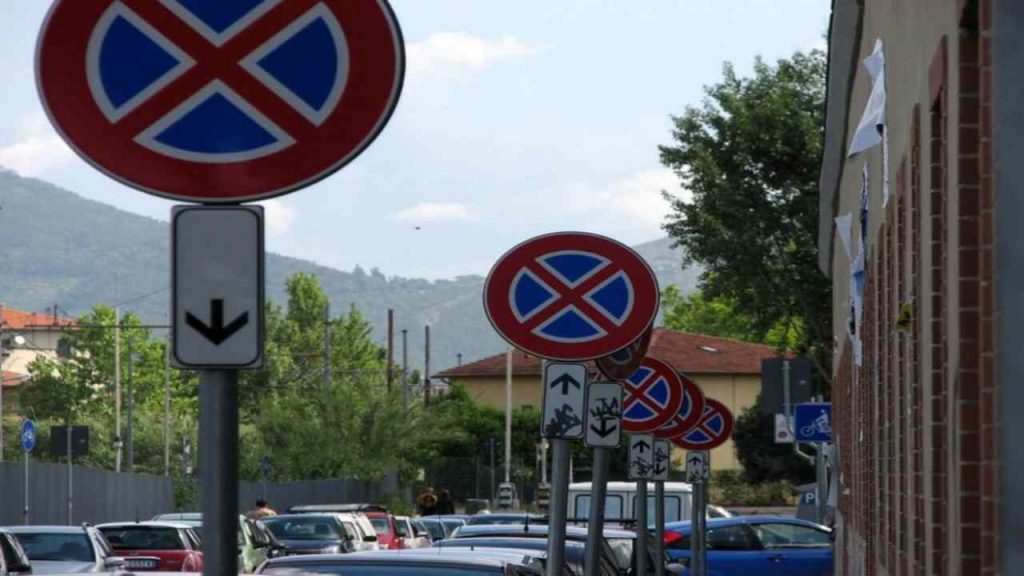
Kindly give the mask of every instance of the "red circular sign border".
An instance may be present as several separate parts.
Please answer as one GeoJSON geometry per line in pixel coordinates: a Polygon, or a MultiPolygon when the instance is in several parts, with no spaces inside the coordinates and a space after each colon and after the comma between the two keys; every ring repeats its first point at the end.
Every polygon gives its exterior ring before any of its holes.
{"type": "MultiPolygon", "coordinates": [[[[388,0],[293,0],[291,6],[306,6],[302,13],[321,3],[342,23],[351,56],[347,83],[336,108],[322,124],[308,129],[320,136],[316,139],[299,142],[267,156],[240,162],[213,164],[169,158],[133,142],[139,131],[116,127],[131,114],[112,124],[95,103],[89,90],[84,61],[87,44],[99,19],[114,1],[58,0],[52,4],[44,20],[36,45],[36,84],[42,106],[58,133],[79,156],[99,171],[129,187],[167,199],[214,204],[265,200],[305,188],[327,177],[354,160],[379,136],[396,110],[404,85],[406,61],[402,31],[388,0]],[[74,45],[49,56],[53,49],[47,43],[55,24],[77,33],[62,35],[57,43],[74,45]],[[354,53],[382,53],[378,48],[383,48],[394,56],[385,65],[351,57],[354,53]],[[280,174],[285,170],[294,168],[302,163],[316,164],[316,168],[305,167],[301,176],[280,174]],[[310,153],[319,150],[336,150],[339,142],[346,142],[344,155],[310,153]],[[52,106],[46,95],[53,90],[61,95],[52,106]],[[354,12],[362,12],[357,26],[350,22],[354,12]],[[81,54],[81,58],[63,57],[70,51],[81,54]],[[380,90],[380,94],[365,94],[365,90],[380,90]],[[377,10],[367,19],[366,9],[377,10]],[[88,28],[79,24],[82,20],[90,22],[88,28]],[[385,68],[383,74],[372,68],[385,68]],[[80,14],[93,15],[83,20],[80,14]]],[[[261,17],[255,25],[286,5],[290,0],[284,0],[261,17]]]]}
{"type": "Polygon", "coordinates": [[[639,367],[647,353],[653,336],[653,325],[637,340],[626,348],[631,348],[635,344],[639,343],[637,353],[634,357],[634,364],[628,374],[624,376],[619,375],[616,371],[620,369],[625,370],[622,366],[617,365],[613,366],[604,366],[608,358],[624,349],[615,352],[610,355],[596,359],[595,363],[600,373],[609,380],[620,381],[627,379],[639,367]],[[637,357],[640,361],[635,361],[637,357]]]}
{"type": "Polygon", "coordinates": [[[692,410],[689,418],[678,423],[675,422],[675,417],[668,422],[670,423],[653,432],[656,437],[662,439],[670,439],[674,437],[683,435],[691,429],[703,416],[704,408],[708,400],[705,396],[701,387],[694,381],[684,374],[677,372],[683,387],[684,393],[689,394],[695,405],[698,409],[692,410]]]}
{"type": "Polygon", "coordinates": [[[653,322],[657,315],[660,301],[657,280],[653,271],[644,259],[631,248],[615,240],[597,234],[582,232],[557,232],[534,237],[518,244],[498,259],[488,275],[483,288],[483,306],[489,322],[504,339],[523,351],[545,359],[561,361],[590,361],[617,351],[634,342],[653,322]],[[512,322],[517,323],[508,303],[508,290],[517,273],[530,261],[541,255],[563,250],[587,250],[608,258],[629,276],[634,292],[633,309],[624,325],[601,339],[602,345],[591,342],[575,344],[551,342],[530,333],[510,336],[508,328],[516,329],[512,322]],[[645,290],[641,283],[647,283],[646,289],[655,296],[649,313],[641,315],[635,311],[646,301],[641,297],[645,290]],[[619,253],[613,256],[624,257],[633,267],[632,273],[621,263],[601,249],[607,249],[619,253]],[[568,353],[552,354],[551,347],[564,347],[568,353]],[[532,254],[523,255],[526,250],[535,250],[532,254]]]}
{"type": "Polygon", "coordinates": [[[734,429],[735,421],[733,414],[723,403],[711,398],[706,398],[706,404],[722,414],[726,421],[722,433],[714,440],[711,443],[699,445],[690,444],[681,438],[687,433],[670,439],[671,442],[682,449],[696,451],[709,451],[722,445],[730,439],[734,429]]]}
{"type": "Polygon", "coordinates": [[[649,422],[657,422],[656,427],[646,423],[643,428],[630,427],[625,417],[625,413],[628,408],[625,403],[631,395],[623,383],[622,428],[623,432],[631,434],[652,434],[674,418],[682,406],[684,386],[677,372],[670,363],[650,356],[644,358],[639,369],[646,366],[654,369],[656,374],[660,373],[665,376],[667,381],[674,382],[676,386],[670,385],[678,394],[677,400],[666,407],[666,413],[662,413],[659,418],[649,422]],[[673,405],[674,409],[668,410],[673,405]]]}

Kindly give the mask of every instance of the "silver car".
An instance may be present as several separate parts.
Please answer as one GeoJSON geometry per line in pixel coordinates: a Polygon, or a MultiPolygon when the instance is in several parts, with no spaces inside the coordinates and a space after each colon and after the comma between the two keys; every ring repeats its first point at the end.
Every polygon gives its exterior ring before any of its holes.
{"type": "Polygon", "coordinates": [[[115,557],[104,536],[97,530],[89,526],[14,526],[5,529],[15,535],[31,562],[33,575],[80,573],[111,572],[123,569],[125,562],[124,558],[115,557]]]}

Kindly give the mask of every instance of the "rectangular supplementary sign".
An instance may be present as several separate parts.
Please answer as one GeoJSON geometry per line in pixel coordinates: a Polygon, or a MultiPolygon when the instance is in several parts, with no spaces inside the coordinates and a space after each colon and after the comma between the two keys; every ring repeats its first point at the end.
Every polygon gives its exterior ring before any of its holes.
{"type": "Polygon", "coordinates": [[[260,368],[263,361],[264,242],[263,208],[257,206],[176,206],[172,210],[172,296],[173,364],[183,368],[260,368]]]}
{"type": "Polygon", "coordinates": [[[629,480],[652,480],[654,477],[655,457],[654,450],[654,437],[650,434],[634,434],[629,437],[629,448],[628,452],[629,462],[628,476],[629,480]]]}
{"type": "Polygon", "coordinates": [[[667,481],[669,478],[669,473],[671,469],[671,459],[672,445],[670,441],[665,439],[654,439],[654,458],[652,474],[652,479],[656,481],[667,481]]]}
{"type": "Polygon", "coordinates": [[[687,453],[686,460],[686,481],[690,483],[706,483],[710,477],[710,464],[709,453],[706,451],[692,451],[687,453]]]}
{"type": "Polygon", "coordinates": [[[544,388],[543,415],[541,436],[550,439],[576,439],[584,436],[584,417],[587,370],[584,364],[550,362],[545,365],[544,374],[544,388]]]}
{"type": "Polygon", "coordinates": [[[595,382],[588,385],[586,392],[586,430],[584,440],[586,446],[594,448],[611,448],[619,446],[621,439],[621,430],[622,402],[623,392],[622,385],[617,382],[595,382]]]}
{"type": "Polygon", "coordinates": [[[768,358],[762,360],[762,388],[760,405],[762,413],[767,414],[784,413],[785,381],[786,366],[788,365],[790,394],[790,406],[809,401],[812,395],[812,361],[808,358],[798,357],[796,358],[768,358]]]}

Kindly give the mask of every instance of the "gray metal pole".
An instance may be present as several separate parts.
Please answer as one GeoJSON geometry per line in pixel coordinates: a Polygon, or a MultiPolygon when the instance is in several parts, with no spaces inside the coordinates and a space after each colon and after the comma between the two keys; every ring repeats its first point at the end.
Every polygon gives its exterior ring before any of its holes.
{"type": "Polygon", "coordinates": [[[127,333],[127,345],[128,345],[126,382],[128,407],[127,408],[127,430],[126,434],[127,448],[126,466],[129,473],[134,473],[134,376],[133,371],[134,353],[132,332],[130,329],[127,333]]]}
{"type": "Polygon", "coordinates": [[[565,544],[567,517],[569,449],[569,441],[564,439],[551,439],[553,452],[552,475],[549,516],[549,532],[547,552],[548,558],[546,569],[547,576],[563,576],[565,564],[565,544]]]}
{"type": "Polygon", "coordinates": [[[66,432],[67,448],[66,452],[67,456],[68,490],[67,506],[68,524],[69,526],[73,524],[73,462],[72,439],[72,428],[71,419],[69,415],[66,432]]]}
{"type": "Polygon", "coordinates": [[[489,440],[490,458],[490,488],[489,497],[492,507],[497,508],[496,495],[496,468],[495,453],[496,449],[495,444],[495,440],[492,436],[489,440]]]}
{"type": "Polygon", "coordinates": [[[402,333],[402,387],[403,407],[406,416],[408,419],[410,398],[409,389],[408,358],[408,349],[407,340],[408,330],[403,328],[402,333]]]}
{"type": "Polygon", "coordinates": [[[593,471],[590,504],[588,519],[588,531],[585,549],[585,570],[586,576],[596,576],[600,575],[599,564],[601,544],[603,533],[610,454],[609,448],[593,448],[593,471]]]}
{"type": "Polygon", "coordinates": [[[424,392],[424,402],[426,406],[430,404],[431,391],[430,368],[430,325],[424,327],[424,340],[425,344],[424,351],[424,372],[423,376],[424,392]]]}
{"type": "Polygon", "coordinates": [[[115,395],[115,471],[119,474],[122,470],[123,447],[122,428],[121,368],[120,347],[121,333],[120,328],[121,324],[120,309],[115,307],[114,351],[114,373],[115,395]]]}
{"type": "Polygon", "coordinates": [[[504,453],[504,482],[507,483],[511,482],[512,427],[512,389],[513,347],[510,345],[507,350],[506,359],[506,378],[505,401],[505,429],[504,434],[505,438],[504,453]]]}
{"type": "Polygon", "coordinates": [[[695,576],[707,576],[706,543],[706,524],[707,484],[701,480],[692,484],[693,504],[691,512],[691,554],[690,575],[695,576]]]}
{"type": "Polygon", "coordinates": [[[200,372],[200,440],[201,508],[204,526],[202,544],[204,563],[203,576],[227,576],[237,574],[238,486],[238,370],[205,370],[200,372]]]}
{"type": "Polygon", "coordinates": [[[330,306],[329,302],[325,305],[324,312],[324,341],[323,352],[324,356],[323,363],[323,382],[324,390],[329,390],[331,383],[331,331],[330,306]]]}
{"type": "Polygon", "coordinates": [[[664,576],[664,571],[665,567],[663,546],[664,540],[665,512],[664,501],[665,503],[664,486],[664,481],[655,481],[655,540],[654,544],[655,552],[655,576],[664,576]]]}
{"type": "Polygon", "coordinates": [[[23,519],[23,525],[29,525],[29,518],[30,486],[29,470],[30,460],[30,453],[26,450],[24,453],[24,496],[23,519]]]}
{"type": "Polygon", "coordinates": [[[171,343],[170,332],[168,332],[165,348],[164,385],[164,476],[170,476],[170,422],[171,406],[170,375],[170,355],[171,343]]]}
{"type": "Polygon", "coordinates": [[[825,464],[824,451],[825,443],[816,443],[817,452],[815,460],[816,470],[816,519],[819,524],[824,524],[826,515],[828,495],[827,484],[827,473],[825,464]]]}
{"type": "Polygon", "coordinates": [[[637,541],[635,558],[636,564],[634,574],[637,576],[647,576],[647,564],[641,552],[647,549],[648,522],[647,505],[648,496],[646,480],[639,480],[637,484],[636,496],[634,506],[634,514],[636,521],[637,541]]]}

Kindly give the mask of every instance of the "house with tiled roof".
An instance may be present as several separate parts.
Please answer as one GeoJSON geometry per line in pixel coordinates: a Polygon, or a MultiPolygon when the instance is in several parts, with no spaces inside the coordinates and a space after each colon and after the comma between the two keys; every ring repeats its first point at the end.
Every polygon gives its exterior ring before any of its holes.
{"type": "Polygon", "coordinates": [[[0,304],[0,362],[0,371],[2,371],[2,388],[6,391],[19,387],[30,378],[28,367],[36,358],[42,356],[56,358],[58,345],[65,329],[75,323],[73,319],[58,315],[27,312],[10,308],[0,304]]]}
{"type": "MultiPolygon", "coordinates": [[[[699,384],[706,395],[723,403],[737,415],[754,404],[761,388],[761,359],[780,355],[780,351],[773,347],[711,336],[676,331],[655,327],[647,355],[665,360],[699,384]]],[[[442,371],[434,376],[450,384],[463,386],[474,401],[501,409],[505,408],[506,368],[507,354],[500,354],[442,371]]],[[[529,405],[540,408],[542,402],[541,359],[517,350],[513,353],[512,372],[512,408],[529,405]]],[[[714,469],[734,469],[739,467],[733,444],[729,442],[711,452],[714,469]]],[[[596,367],[591,365],[592,378],[599,378],[596,367]]]]}

